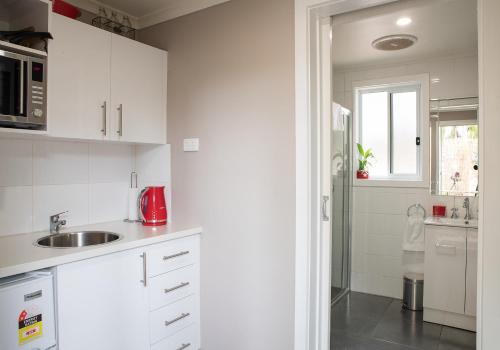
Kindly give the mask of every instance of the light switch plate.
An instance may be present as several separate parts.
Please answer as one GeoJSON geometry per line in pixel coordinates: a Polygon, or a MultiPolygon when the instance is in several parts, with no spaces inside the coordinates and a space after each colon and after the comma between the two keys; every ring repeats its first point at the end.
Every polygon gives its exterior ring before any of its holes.
{"type": "Polygon", "coordinates": [[[183,150],[186,152],[195,152],[199,151],[199,139],[197,138],[191,138],[189,139],[184,139],[183,142],[183,150]]]}

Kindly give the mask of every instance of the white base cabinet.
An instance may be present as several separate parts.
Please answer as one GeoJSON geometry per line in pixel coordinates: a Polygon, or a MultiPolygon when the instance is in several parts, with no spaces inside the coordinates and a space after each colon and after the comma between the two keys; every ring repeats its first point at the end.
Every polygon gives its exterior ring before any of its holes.
{"type": "Polygon", "coordinates": [[[433,322],[470,330],[475,330],[477,274],[477,229],[471,229],[459,227],[426,225],[425,232],[424,304],[424,321],[433,322]]]}
{"type": "Polygon", "coordinates": [[[199,279],[199,236],[197,235],[64,265],[56,267],[56,280],[59,350],[107,350],[111,349],[130,350],[152,349],[157,350],[200,350],[199,279]]]}

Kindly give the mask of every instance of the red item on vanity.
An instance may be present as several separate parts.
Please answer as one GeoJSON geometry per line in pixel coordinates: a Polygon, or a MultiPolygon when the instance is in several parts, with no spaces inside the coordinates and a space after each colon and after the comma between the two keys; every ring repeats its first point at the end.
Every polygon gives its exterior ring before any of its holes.
{"type": "Polygon", "coordinates": [[[62,0],[53,0],[52,11],[59,14],[70,18],[75,19],[81,16],[81,11],[76,7],[62,0]]]}
{"type": "Polygon", "coordinates": [[[139,206],[140,215],[143,225],[148,226],[159,226],[167,224],[167,213],[166,202],[164,192],[164,186],[152,186],[150,187],[146,187],[141,193],[139,200],[140,205],[139,206]]]}
{"type": "Polygon", "coordinates": [[[433,216],[438,217],[445,217],[446,215],[446,206],[442,205],[434,205],[433,208],[433,216]]]}

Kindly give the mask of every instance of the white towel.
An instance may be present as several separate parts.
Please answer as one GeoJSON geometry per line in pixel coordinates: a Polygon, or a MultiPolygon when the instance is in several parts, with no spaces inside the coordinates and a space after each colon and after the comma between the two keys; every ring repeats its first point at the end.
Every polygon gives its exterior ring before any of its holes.
{"type": "Polygon", "coordinates": [[[404,251],[424,251],[424,218],[419,215],[412,215],[408,218],[403,239],[403,247],[402,247],[404,251]]]}

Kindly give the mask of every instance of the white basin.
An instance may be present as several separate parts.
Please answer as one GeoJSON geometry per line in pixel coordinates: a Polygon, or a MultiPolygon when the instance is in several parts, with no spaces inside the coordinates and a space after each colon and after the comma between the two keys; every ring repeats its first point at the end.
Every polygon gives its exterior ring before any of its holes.
{"type": "Polygon", "coordinates": [[[457,227],[472,228],[476,228],[478,227],[478,223],[477,219],[473,219],[465,220],[462,218],[454,219],[450,218],[436,217],[428,217],[425,221],[426,226],[427,225],[450,226],[457,227]]]}

